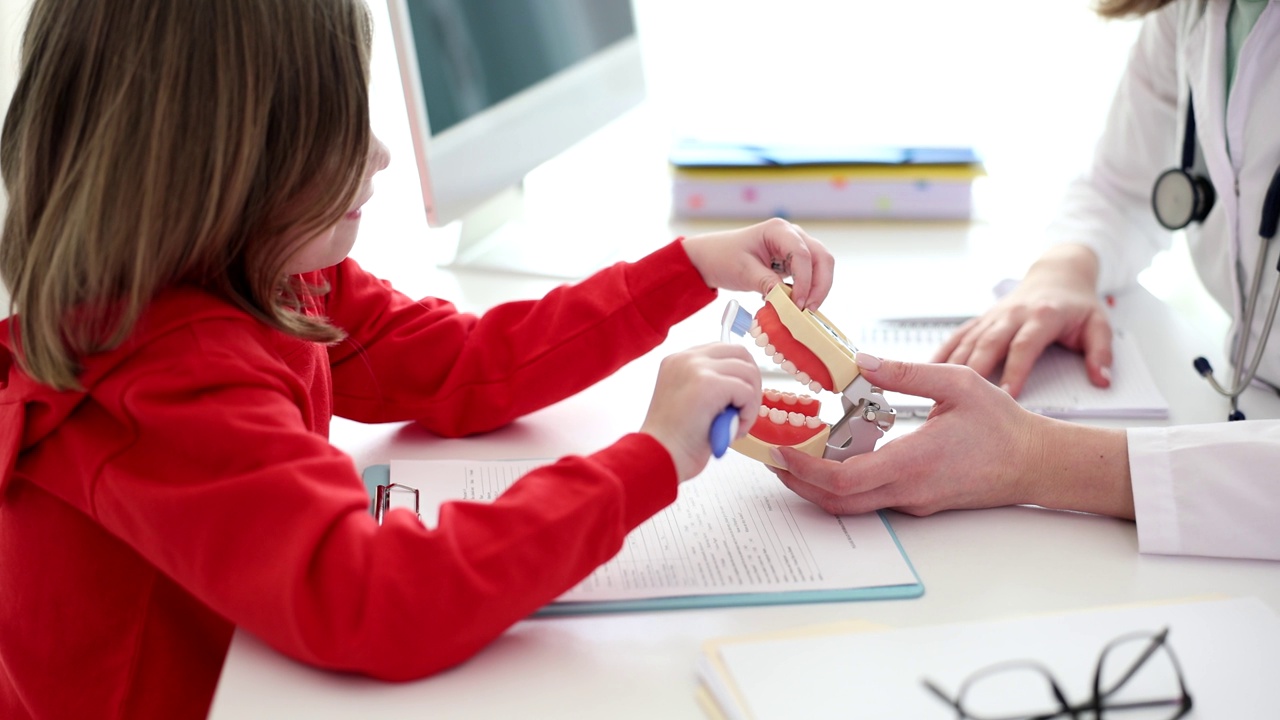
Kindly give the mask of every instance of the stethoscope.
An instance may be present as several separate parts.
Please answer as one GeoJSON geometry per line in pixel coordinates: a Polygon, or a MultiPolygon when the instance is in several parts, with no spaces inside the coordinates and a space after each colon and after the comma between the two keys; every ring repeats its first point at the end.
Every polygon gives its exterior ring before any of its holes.
{"type": "MultiPolygon", "coordinates": [[[[1207,358],[1197,357],[1193,363],[1197,373],[1204,377],[1218,393],[1230,399],[1231,409],[1228,420],[1233,421],[1246,419],[1238,407],[1239,397],[1254,379],[1270,335],[1280,298],[1280,276],[1279,274],[1258,345],[1246,371],[1243,366],[1258,299],[1264,265],[1270,240],[1275,236],[1280,218],[1280,166],[1269,184],[1263,205],[1259,233],[1261,242],[1233,358],[1235,377],[1231,388],[1225,388],[1217,381],[1207,358]]],[[[1212,183],[1205,174],[1196,168],[1198,144],[1196,139],[1194,108],[1189,97],[1181,166],[1164,171],[1157,179],[1152,194],[1152,206],[1157,219],[1166,229],[1175,230],[1184,228],[1191,223],[1204,221],[1217,198],[1212,183]]],[[[1276,271],[1280,273],[1280,261],[1276,271]]]]}

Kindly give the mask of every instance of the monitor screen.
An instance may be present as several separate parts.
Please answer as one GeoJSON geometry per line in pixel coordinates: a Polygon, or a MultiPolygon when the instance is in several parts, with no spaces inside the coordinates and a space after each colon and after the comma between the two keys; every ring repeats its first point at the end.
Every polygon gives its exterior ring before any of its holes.
{"type": "Polygon", "coordinates": [[[481,241],[467,232],[469,217],[501,205],[494,201],[518,186],[525,175],[636,105],[645,94],[632,0],[389,0],[394,37],[428,221],[435,228],[463,219],[461,256],[469,250],[464,245],[481,241]]]}

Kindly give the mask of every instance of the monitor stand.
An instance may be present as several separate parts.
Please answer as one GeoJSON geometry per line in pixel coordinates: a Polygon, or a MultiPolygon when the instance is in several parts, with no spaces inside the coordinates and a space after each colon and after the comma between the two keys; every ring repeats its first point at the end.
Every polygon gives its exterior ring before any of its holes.
{"type": "Polygon", "coordinates": [[[448,269],[502,273],[568,279],[584,278],[619,260],[617,248],[607,240],[611,234],[601,229],[594,233],[595,237],[584,237],[587,233],[567,222],[559,223],[546,220],[534,221],[524,213],[524,190],[519,186],[510,188],[466,215],[462,220],[457,249],[452,259],[440,264],[448,269]]]}

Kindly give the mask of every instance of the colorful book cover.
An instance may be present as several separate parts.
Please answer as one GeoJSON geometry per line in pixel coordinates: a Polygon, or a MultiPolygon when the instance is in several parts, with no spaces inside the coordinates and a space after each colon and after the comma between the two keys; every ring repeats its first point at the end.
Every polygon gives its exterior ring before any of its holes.
{"type": "Polygon", "coordinates": [[[673,172],[673,212],[677,217],[715,219],[760,219],[777,216],[798,219],[968,220],[972,214],[972,181],[985,173],[978,155],[971,148],[949,148],[762,146],[684,141],[676,145],[670,156],[673,172]]]}

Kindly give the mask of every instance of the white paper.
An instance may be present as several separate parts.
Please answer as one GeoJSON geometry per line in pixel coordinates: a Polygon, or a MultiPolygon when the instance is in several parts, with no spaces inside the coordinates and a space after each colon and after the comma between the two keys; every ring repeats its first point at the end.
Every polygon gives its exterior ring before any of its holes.
{"type": "MultiPolygon", "coordinates": [[[[840,590],[914,584],[918,582],[883,520],[876,514],[835,517],[795,495],[761,464],[731,451],[719,460],[713,459],[701,475],[681,485],[678,500],[631,532],[619,554],[559,599],[564,602],[599,601],[719,594],[840,590]]],[[[439,504],[455,499],[491,501],[529,470],[551,461],[545,460],[466,461],[456,460],[398,460],[391,463],[391,481],[419,488],[423,520],[430,528],[436,525],[439,504]]]]}
{"type": "MultiPolygon", "coordinates": [[[[1277,706],[1273,681],[1280,666],[1280,622],[1272,610],[1254,597],[1109,609],[1010,620],[823,635],[798,635],[788,638],[719,645],[721,658],[748,706],[744,715],[758,720],[888,718],[919,720],[954,718],[957,712],[924,689],[920,679],[927,677],[953,695],[969,675],[996,662],[1035,659],[1049,668],[1072,704],[1088,700],[1098,655],[1109,640],[1129,632],[1171,628],[1167,640],[1177,656],[1194,707],[1188,718],[1241,718],[1270,717],[1277,706]]],[[[707,682],[708,688],[721,688],[716,700],[729,704],[722,682],[707,682]]],[[[699,664],[702,674],[714,673],[711,662],[699,664]]],[[[1001,711],[1014,715],[1021,709],[1010,706],[1001,711]]],[[[1018,693],[1010,692],[1005,701],[1014,703],[1018,693]]]]}

